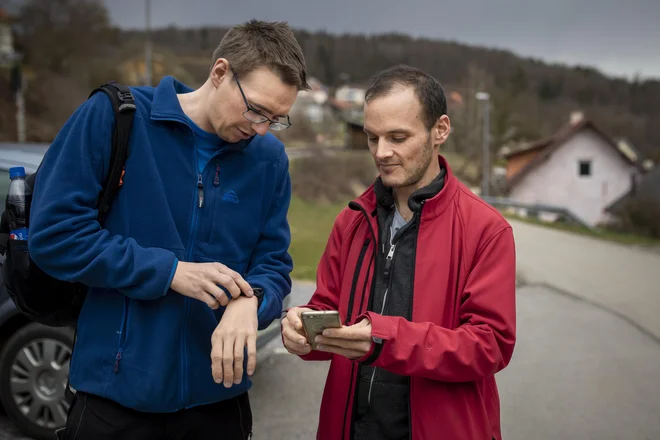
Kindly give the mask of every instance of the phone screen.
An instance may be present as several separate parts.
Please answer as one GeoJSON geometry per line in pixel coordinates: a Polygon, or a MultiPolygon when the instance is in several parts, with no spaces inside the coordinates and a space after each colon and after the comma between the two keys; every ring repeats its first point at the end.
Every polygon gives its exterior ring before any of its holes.
{"type": "Polygon", "coordinates": [[[341,328],[341,323],[338,311],[312,311],[310,312],[303,312],[301,316],[307,339],[310,344],[312,349],[315,350],[316,346],[315,338],[322,333],[325,328],[341,328]]]}

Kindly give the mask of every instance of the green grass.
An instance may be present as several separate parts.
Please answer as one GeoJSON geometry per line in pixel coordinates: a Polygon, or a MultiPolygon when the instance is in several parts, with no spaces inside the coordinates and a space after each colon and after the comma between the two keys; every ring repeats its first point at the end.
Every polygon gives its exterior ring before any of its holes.
{"type": "Polygon", "coordinates": [[[602,229],[597,229],[591,230],[581,226],[563,223],[552,223],[544,222],[538,219],[522,217],[517,215],[506,212],[501,213],[506,217],[515,220],[527,223],[578,234],[614,242],[622,244],[644,246],[660,246],[660,240],[648,237],[638,235],[621,233],[602,229]]]}
{"type": "Polygon", "coordinates": [[[346,207],[348,202],[340,204],[322,204],[306,202],[293,196],[288,216],[291,229],[292,239],[290,250],[294,265],[292,277],[296,279],[309,280],[315,281],[317,266],[324,250],[335,219],[341,210],[346,207]]]}

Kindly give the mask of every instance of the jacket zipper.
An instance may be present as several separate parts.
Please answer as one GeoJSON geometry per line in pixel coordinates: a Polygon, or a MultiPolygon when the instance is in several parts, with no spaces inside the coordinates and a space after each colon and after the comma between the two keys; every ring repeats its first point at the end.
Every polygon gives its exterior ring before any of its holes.
{"type": "Polygon", "coordinates": [[[203,206],[204,199],[203,182],[203,175],[200,173],[198,173],[197,181],[198,195],[198,208],[202,208],[203,206]]]}
{"type": "MultiPolygon", "coordinates": [[[[186,260],[191,261],[194,248],[194,242],[196,237],[198,217],[199,210],[203,207],[204,196],[203,179],[203,173],[196,172],[197,177],[196,182],[195,195],[198,201],[197,208],[193,210],[190,230],[188,244],[186,251],[186,260]]],[[[185,346],[187,334],[187,323],[189,319],[190,311],[190,298],[184,298],[185,310],[185,315],[181,340],[182,363],[181,376],[182,391],[181,402],[182,407],[185,407],[185,402],[187,394],[187,381],[186,383],[188,365],[185,346]]],[[[194,145],[194,134],[186,122],[177,118],[162,117],[161,120],[170,121],[180,123],[187,127],[190,141],[193,146],[193,167],[197,171],[197,151],[194,145]]],[[[120,341],[120,347],[116,356],[115,367],[117,369],[121,358],[123,349],[120,341]]],[[[219,164],[216,169],[216,173],[214,181],[215,187],[219,182],[219,164]]],[[[215,158],[221,152],[216,152],[211,159],[215,158]]]]}
{"type": "MultiPolygon", "coordinates": [[[[196,172],[195,196],[197,197],[197,204],[193,211],[192,215],[190,232],[186,254],[186,260],[191,262],[192,258],[198,225],[199,212],[203,205],[204,198],[203,177],[203,172],[196,172]]],[[[188,368],[187,349],[186,350],[187,330],[191,305],[190,303],[191,299],[187,297],[184,300],[185,308],[184,315],[183,330],[181,333],[181,350],[182,354],[181,382],[182,386],[181,407],[185,407],[188,393],[187,380],[188,376],[187,372],[188,368]]],[[[195,170],[197,170],[197,151],[194,145],[194,136],[193,139],[193,165],[195,170]]]]}
{"type": "Polygon", "coordinates": [[[130,298],[124,296],[124,305],[121,322],[119,334],[118,349],[115,359],[113,370],[116,375],[119,370],[119,365],[122,358],[123,349],[125,344],[127,335],[126,334],[127,330],[128,310],[130,298]]]}
{"type": "Polygon", "coordinates": [[[352,282],[351,291],[350,290],[348,309],[346,317],[345,324],[348,326],[351,321],[353,308],[354,304],[355,295],[355,291],[359,277],[364,258],[367,250],[370,243],[370,239],[367,239],[364,243],[359,255],[354,274],[352,282]]]}
{"type": "Polygon", "coordinates": [[[219,184],[219,178],[220,166],[219,163],[216,167],[216,168],[213,185],[216,186],[220,185],[219,184]]]}
{"type": "MultiPolygon", "coordinates": [[[[391,287],[391,280],[390,275],[394,258],[396,248],[396,244],[392,244],[389,249],[385,262],[384,274],[386,279],[387,287],[384,295],[383,302],[380,313],[382,315],[385,309],[388,293],[391,287]]],[[[377,367],[373,367],[372,373],[370,381],[368,394],[367,398],[368,406],[371,407],[371,400],[373,384],[374,383],[377,367]]]]}
{"type": "MultiPolygon", "coordinates": [[[[366,290],[367,286],[369,285],[369,281],[368,276],[365,276],[365,281],[364,279],[361,295],[361,299],[358,308],[359,311],[363,310],[364,303],[366,290]]],[[[370,274],[372,266],[375,262],[375,258],[371,258],[367,267],[367,269],[366,274],[370,274]]],[[[373,282],[372,284],[372,288],[369,295],[371,296],[373,293],[373,282]]],[[[376,248],[374,246],[374,252],[376,252],[376,248]]]]}
{"type": "MultiPolygon", "coordinates": [[[[208,165],[207,163],[201,172],[197,172],[196,190],[197,200],[197,207],[193,212],[191,226],[191,230],[189,238],[189,245],[187,251],[187,260],[191,261],[196,238],[200,211],[204,205],[204,195],[203,172],[208,165]]],[[[182,335],[181,349],[183,354],[182,358],[183,364],[181,379],[183,396],[182,397],[182,406],[185,407],[187,396],[187,380],[188,361],[186,353],[187,324],[190,318],[191,302],[191,298],[185,297],[185,317],[182,335]]],[[[213,185],[217,187],[219,183],[220,164],[216,165],[213,185]]],[[[214,153],[209,160],[209,164],[217,157],[225,153],[223,149],[214,153]]],[[[194,146],[194,168],[197,169],[197,150],[194,146]]]]}

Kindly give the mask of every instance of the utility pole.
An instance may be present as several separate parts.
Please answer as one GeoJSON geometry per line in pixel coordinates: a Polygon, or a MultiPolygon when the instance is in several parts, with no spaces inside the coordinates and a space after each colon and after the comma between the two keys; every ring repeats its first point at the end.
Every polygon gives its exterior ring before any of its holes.
{"type": "MultiPolygon", "coordinates": [[[[25,113],[25,109],[24,90],[22,85],[16,92],[17,127],[18,139],[18,143],[26,143],[25,113]]],[[[21,78],[21,83],[25,83],[24,82],[21,78]]]]}
{"type": "Polygon", "coordinates": [[[27,83],[22,66],[22,54],[15,51],[13,36],[9,21],[4,15],[0,20],[0,68],[10,68],[10,84],[11,90],[14,95],[16,110],[17,139],[19,143],[26,143],[25,110],[25,101],[24,94],[27,87],[27,83]]]}
{"type": "Polygon", "coordinates": [[[483,105],[482,119],[483,125],[482,138],[483,142],[482,151],[482,183],[481,196],[489,196],[490,178],[490,156],[489,123],[490,95],[485,92],[478,92],[476,95],[477,100],[481,101],[483,105]]]}
{"type": "Polygon", "coordinates": [[[144,80],[146,86],[151,86],[152,80],[152,53],[151,30],[151,0],[145,0],[145,11],[146,31],[145,54],[145,76],[144,80]]]}
{"type": "Polygon", "coordinates": [[[11,69],[11,89],[14,94],[16,109],[17,139],[18,143],[26,143],[25,107],[25,103],[24,94],[27,87],[27,82],[23,70],[21,62],[22,58],[22,54],[14,53],[12,56],[14,63],[11,69]]]}

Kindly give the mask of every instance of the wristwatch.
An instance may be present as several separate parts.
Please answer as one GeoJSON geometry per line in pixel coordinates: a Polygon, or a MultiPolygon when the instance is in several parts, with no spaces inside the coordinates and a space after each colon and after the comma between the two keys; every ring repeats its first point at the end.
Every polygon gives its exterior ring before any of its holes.
{"type": "Polygon", "coordinates": [[[253,290],[253,296],[255,296],[257,298],[258,302],[258,307],[259,309],[263,301],[264,293],[263,288],[259,287],[254,287],[253,290]]]}

